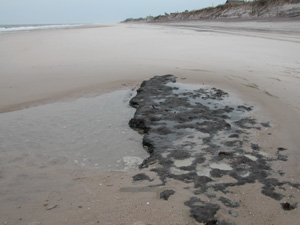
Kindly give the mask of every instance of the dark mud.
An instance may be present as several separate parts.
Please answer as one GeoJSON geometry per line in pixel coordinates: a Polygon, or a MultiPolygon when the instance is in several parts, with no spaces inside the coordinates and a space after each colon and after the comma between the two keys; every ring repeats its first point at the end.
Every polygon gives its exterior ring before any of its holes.
{"type": "MultiPolygon", "coordinates": [[[[140,169],[146,168],[153,164],[161,165],[150,170],[157,173],[161,181],[161,185],[165,185],[169,179],[179,180],[193,185],[193,196],[185,203],[190,209],[191,216],[199,222],[206,224],[235,224],[231,221],[225,221],[221,218],[216,217],[217,211],[221,208],[227,208],[228,213],[234,217],[239,216],[233,209],[239,208],[240,204],[226,197],[226,193],[232,193],[229,189],[234,186],[240,186],[252,183],[260,183],[262,187],[261,193],[278,201],[283,200],[286,196],[283,189],[288,186],[300,189],[300,184],[285,182],[272,178],[272,174],[280,171],[272,171],[271,161],[286,161],[288,157],[284,156],[285,147],[278,147],[278,153],[273,157],[265,157],[260,146],[252,141],[253,131],[258,131],[271,126],[269,122],[259,121],[249,115],[254,108],[245,104],[241,104],[222,90],[215,88],[185,85],[176,83],[176,78],[172,75],[155,77],[142,83],[135,97],[131,99],[130,105],[136,109],[136,113],[129,123],[130,127],[143,135],[143,145],[151,156],[140,165],[140,169]],[[230,181],[222,180],[225,176],[235,178],[230,181]],[[201,199],[211,199],[206,201],[201,199]]],[[[145,175],[135,175],[134,180],[151,180],[145,175]]],[[[297,206],[284,204],[281,208],[288,210],[297,206]]]]}

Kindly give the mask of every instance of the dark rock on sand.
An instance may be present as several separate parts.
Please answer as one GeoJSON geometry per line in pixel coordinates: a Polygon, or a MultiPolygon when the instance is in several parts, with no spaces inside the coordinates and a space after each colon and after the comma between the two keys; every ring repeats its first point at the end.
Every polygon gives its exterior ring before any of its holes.
{"type": "Polygon", "coordinates": [[[270,123],[268,122],[266,123],[262,123],[260,124],[264,127],[271,127],[270,123]]]}
{"type": "Polygon", "coordinates": [[[288,159],[288,157],[284,155],[280,154],[277,154],[277,159],[283,161],[287,161],[288,159]]]}
{"type": "Polygon", "coordinates": [[[288,202],[283,202],[285,203],[281,203],[282,208],[287,211],[289,211],[297,208],[297,204],[292,204],[288,202]]]}
{"type": "Polygon", "coordinates": [[[257,151],[261,149],[258,144],[251,143],[251,147],[252,149],[257,151]]]}
{"type": "Polygon", "coordinates": [[[262,193],[267,196],[274,199],[279,201],[280,200],[285,196],[279,193],[275,192],[276,187],[279,187],[287,183],[285,182],[279,182],[277,179],[273,178],[270,178],[263,180],[264,186],[262,190],[262,193]]]}
{"type": "Polygon", "coordinates": [[[133,180],[134,182],[139,181],[144,181],[145,180],[152,181],[150,178],[150,177],[143,173],[140,173],[138,174],[134,176],[133,175],[133,180]]]}
{"type": "Polygon", "coordinates": [[[232,134],[228,136],[230,137],[228,138],[239,138],[239,134],[232,134]]]}
{"type": "Polygon", "coordinates": [[[235,208],[240,206],[241,205],[237,202],[234,202],[231,200],[222,196],[222,197],[219,198],[220,201],[226,206],[231,208],[235,208]]]}
{"type": "Polygon", "coordinates": [[[231,216],[236,217],[238,217],[239,213],[238,215],[238,212],[232,209],[231,208],[228,212],[231,216]]]}
{"type": "Polygon", "coordinates": [[[240,105],[237,107],[239,111],[245,111],[243,112],[247,111],[251,111],[252,109],[252,107],[248,106],[240,105]]]}
{"type": "Polygon", "coordinates": [[[160,195],[160,199],[168,200],[170,196],[175,194],[175,191],[173,190],[165,190],[161,192],[160,195]]]}

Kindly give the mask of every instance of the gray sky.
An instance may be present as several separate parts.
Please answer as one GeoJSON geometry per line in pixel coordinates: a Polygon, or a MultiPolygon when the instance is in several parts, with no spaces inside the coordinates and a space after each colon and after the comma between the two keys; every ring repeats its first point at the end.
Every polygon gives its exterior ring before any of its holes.
{"type": "Polygon", "coordinates": [[[150,15],[155,16],[161,14],[173,12],[197,9],[213,6],[225,3],[226,0],[0,0],[0,24],[46,24],[69,23],[110,23],[119,22],[127,18],[145,17],[150,15]]]}

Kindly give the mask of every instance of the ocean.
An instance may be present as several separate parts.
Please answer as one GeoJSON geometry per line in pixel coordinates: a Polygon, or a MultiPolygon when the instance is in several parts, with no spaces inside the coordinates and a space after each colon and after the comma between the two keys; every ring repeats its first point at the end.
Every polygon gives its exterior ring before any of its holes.
{"type": "Polygon", "coordinates": [[[56,29],[61,28],[72,27],[81,26],[85,24],[25,24],[27,25],[21,24],[17,24],[19,25],[0,25],[0,33],[5,32],[11,32],[29,30],[46,29],[56,29]]]}

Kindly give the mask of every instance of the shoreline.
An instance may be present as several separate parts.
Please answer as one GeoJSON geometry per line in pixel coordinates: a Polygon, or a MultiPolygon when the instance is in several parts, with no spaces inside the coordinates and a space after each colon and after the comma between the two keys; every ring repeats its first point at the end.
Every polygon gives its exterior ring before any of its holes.
{"type": "Polygon", "coordinates": [[[0,35],[10,34],[18,32],[24,32],[43,31],[52,30],[71,29],[75,29],[80,28],[78,29],[89,28],[93,28],[108,27],[114,25],[112,24],[17,24],[15,25],[0,25],[0,35]]]}

